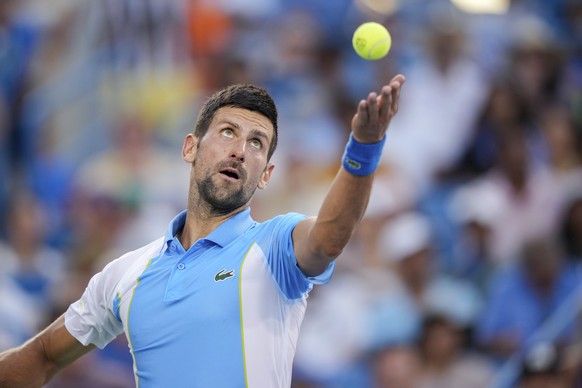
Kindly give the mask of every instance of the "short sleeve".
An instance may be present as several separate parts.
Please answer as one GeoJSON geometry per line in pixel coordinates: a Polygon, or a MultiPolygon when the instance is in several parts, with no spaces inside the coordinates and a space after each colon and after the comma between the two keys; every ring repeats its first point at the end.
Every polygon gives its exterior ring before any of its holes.
{"type": "Polygon", "coordinates": [[[112,309],[114,301],[114,287],[117,282],[112,277],[113,267],[110,263],[103,271],[94,275],[80,299],[69,306],[65,314],[65,323],[66,327],[71,334],[85,346],[92,344],[102,349],[110,342],[123,332],[123,326],[116,316],[112,309]]]}
{"type": "Polygon", "coordinates": [[[313,284],[325,284],[331,279],[335,266],[335,262],[332,262],[322,274],[312,277],[305,275],[298,265],[293,246],[292,233],[297,224],[308,217],[304,215],[295,213],[290,213],[272,219],[269,226],[272,231],[267,256],[267,260],[274,276],[281,290],[288,299],[295,299],[303,297],[312,288],[313,284]]]}

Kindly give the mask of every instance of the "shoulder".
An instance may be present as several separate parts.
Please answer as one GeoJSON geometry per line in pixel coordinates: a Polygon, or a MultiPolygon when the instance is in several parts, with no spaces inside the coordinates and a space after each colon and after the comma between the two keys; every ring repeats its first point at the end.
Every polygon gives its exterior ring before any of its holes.
{"type": "Polygon", "coordinates": [[[133,251],[128,252],[107,264],[103,269],[92,277],[87,286],[84,296],[93,300],[102,300],[108,306],[118,293],[123,294],[134,287],[137,283],[139,277],[144,271],[152,260],[159,255],[164,244],[164,238],[159,238],[151,243],[133,251]]]}
{"type": "Polygon", "coordinates": [[[259,242],[260,245],[269,244],[274,240],[282,241],[287,240],[291,240],[293,231],[299,222],[307,218],[307,216],[299,213],[287,213],[272,218],[262,222],[257,222],[251,230],[250,230],[255,241],[259,242]]]}
{"type": "Polygon", "coordinates": [[[142,272],[146,268],[150,261],[159,255],[165,243],[163,236],[154,241],[133,251],[128,252],[107,264],[101,272],[103,276],[117,282],[126,276],[131,276],[132,278],[142,272]]]}
{"type": "Polygon", "coordinates": [[[300,213],[290,212],[291,213],[282,214],[262,222],[257,223],[256,226],[257,228],[265,230],[281,228],[281,227],[288,226],[294,227],[296,224],[305,219],[308,218],[306,215],[300,213]]]}

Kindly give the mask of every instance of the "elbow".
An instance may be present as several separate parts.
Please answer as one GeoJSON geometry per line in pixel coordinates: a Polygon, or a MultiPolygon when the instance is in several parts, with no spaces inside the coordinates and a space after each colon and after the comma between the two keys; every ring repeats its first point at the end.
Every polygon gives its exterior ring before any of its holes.
{"type": "Polygon", "coordinates": [[[43,368],[46,372],[45,384],[59,369],[57,363],[49,357],[47,350],[47,345],[46,340],[43,336],[39,336],[34,339],[35,344],[36,342],[37,353],[39,356],[40,361],[43,366],[43,368]]]}
{"type": "Polygon", "coordinates": [[[335,246],[324,246],[313,249],[312,253],[308,258],[298,259],[299,266],[306,276],[317,276],[323,273],[328,267],[343,251],[343,247],[335,246]]]}
{"type": "Polygon", "coordinates": [[[315,256],[327,261],[333,260],[342,254],[343,251],[351,236],[351,234],[345,233],[323,234],[313,233],[311,236],[311,252],[315,253],[315,256]]]}
{"type": "Polygon", "coordinates": [[[327,261],[333,260],[339,256],[343,251],[345,245],[334,244],[328,243],[330,244],[324,244],[316,249],[318,256],[327,261]]]}

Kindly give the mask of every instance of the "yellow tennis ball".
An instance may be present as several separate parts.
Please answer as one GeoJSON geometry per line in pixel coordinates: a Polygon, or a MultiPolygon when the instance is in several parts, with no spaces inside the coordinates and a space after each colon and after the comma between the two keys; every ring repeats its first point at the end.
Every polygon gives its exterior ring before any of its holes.
{"type": "Polygon", "coordinates": [[[387,55],[391,47],[391,37],[387,29],[381,24],[374,22],[367,22],[360,25],[355,31],[353,35],[352,41],[354,49],[358,55],[367,60],[375,60],[380,59],[387,55]]]}

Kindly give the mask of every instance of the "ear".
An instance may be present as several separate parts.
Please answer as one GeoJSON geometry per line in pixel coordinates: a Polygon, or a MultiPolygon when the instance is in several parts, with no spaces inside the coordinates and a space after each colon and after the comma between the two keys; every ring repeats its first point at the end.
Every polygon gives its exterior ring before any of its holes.
{"type": "Polygon", "coordinates": [[[274,164],[270,163],[268,163],[262,174],[257,187],[260,189],[265,189],[271,177],[272,171],[274,170],[275,166],[274,164]]]}
{"type": "Polygon", "coordinates": [[[185,162],[191,164],[193,163],[196,157],[198,143],[199,139],[190,132],[186,137],[183,144],[182,151],[182,157],[185,162]]]}

